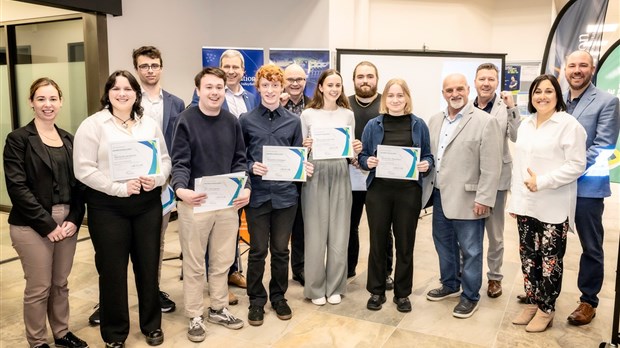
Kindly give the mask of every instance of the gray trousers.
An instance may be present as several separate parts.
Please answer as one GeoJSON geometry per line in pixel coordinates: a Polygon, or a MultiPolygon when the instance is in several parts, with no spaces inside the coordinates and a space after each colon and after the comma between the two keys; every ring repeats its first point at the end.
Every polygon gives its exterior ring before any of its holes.
{"type": "Polygon", "coordinates": [[[350,223],[350,215],[352,202],[351,187],[348,170],[348,165],[345,159],[311,161],[314,165],[314,174],[302,187],[302,207],[304,223],[305,259],[304,271],[305,275],[305,281],[304,294],[306,298],[315,299],[336,294],[344,294],[346,290],[347,270],[347,254],[350,223]]]}
{"type": "Polygon", "coordinates": [[[496,280],[501,281],[503,277],[501,270],[503,262],[504,246],[504,238],[505,208],[507,197],[507,190],[497,191],[496,201],[490,216],[487,217],[485,222],[486,234],[488,238],[487,263],[489,270],[487,273],[488,280],[496,280]]]}

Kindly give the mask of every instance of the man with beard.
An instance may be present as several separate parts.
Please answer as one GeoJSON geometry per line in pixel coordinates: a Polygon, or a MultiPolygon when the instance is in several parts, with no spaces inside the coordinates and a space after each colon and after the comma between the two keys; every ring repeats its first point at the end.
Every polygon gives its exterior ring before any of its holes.
{"type": "MultiPolygon", "coordinates": [[[[280,101],[283,107],[288,110],[299,116],[305,107],[309,102],[309,98],[304,95],[307,75],[303,68],[297,64],[293,63],[285,68],[284,73],[284,91],[280,97],[280,101]]],[[[290,260],[292,272],[292,279],[299,282],[303,286],[305,285],[304,264],[304,228],[301,201],[301,183],[296,183],[298,197],[297,210],[291,235],[291,255],[290,260]]]]}
{"type": "Polygon", "coordinates": [[[601,173],[600,170],[607,170],[607,161],[616,144],[620,126],[620,113],[618,98],[595,87],[591,81],[595,68],[592,56],[586,51],[575,51],[566,58],[565,75],[570,90],[564,95],[567,106],[567,112],[574,116],[585,129],[587,133],[586,146],[587,167],[585,173],[578,179],[577,198],[575,217],[575,224],[583,251],[581,256],[578,277],[578,286],[581,293],[579,306],[568,318],[568,322],[573,325],[588,325],[595,316],[599,300],[597,296],[601,289],[604,277],[604,259],[603,250],[604,230],[602,219],[604,208],[604,198],[611,195],[608,172],[601,173]]]}
{"type": "Polygon", "coordinates": [[[444,79],[442,93],[448,105],[446,110],[432,116],[429,122],[431,142],[431,150],[436,160],[434,169],[424,181],[423,203],[433,194],[433,212],[432,233],[434,242],[439,258],[441,287],[429,291],[426,296],[429,301],[439,301],[449,297],[458,297],[462,283],[463,290],[459,304],[453,309],[453,316],[460,318],[470,318],[478,307],[479,295],[482,279],[483,238],[485,221],[495,203],[501,169],[500,130],[496,119],[468,103],[469,87],[463,74],[451,74],[444,79]],[[459,278],[460,260],[459,254],[463,255],[462,274],[459,278]]]}
{"type": "Polygon", "coordinates": [[[501,155],[503,159],[498,190],[495,205],[485,223],[488,239],[487,260],[488,270],[487,274],[488,282],[487,295],[492,298],[496,298],[502,295],[501,281],[503,277],[501,272],[504,250],[504,222],[507,193],[510,188],[511,180],[512,160],[507,140],[516,141],[517,131],[521,122],[520,115],[511,94],[507,92],[502,92],[501,98],[497,98],[496,92],[499,82],[498,68],[493,63],[483,63],[477,69],[474,84],[477,92],[477,96],[473,103],[475,107],[484,111],[497,119],[503,136],[501,141],[502,147],[501,155]]]}
{"type": "MultiPolygon", "coordinates": [[[[356,65],[353,74],[353,79],[355,91],[354,95],[349,96],[349,103],[354,113],[355,121],[355,139],[361,139],[364,128],[369,120],[379,115],[379,111],[381,96],[377,91],[378,73],[376,66],[372,63],[368,61],[362,61],[356,65]]],[[[352,277],[356,275],[355,269],[358,263],[359,251],[359,226],[365,202],[366,195],[366,191],[352,191],[352,204],[350,226],[350,232],[348,248],[348,272],[347,277],[352,277]]],[[[391,275],[392,271],[393,253],[393,238],[390,232],[388,239],[387,247],[388,251],[386,289],[391,291],[394,286],[394,281],[391,275]]],[[[359,166],[355,160],[351,163],[359,170],[359,166]]]]}

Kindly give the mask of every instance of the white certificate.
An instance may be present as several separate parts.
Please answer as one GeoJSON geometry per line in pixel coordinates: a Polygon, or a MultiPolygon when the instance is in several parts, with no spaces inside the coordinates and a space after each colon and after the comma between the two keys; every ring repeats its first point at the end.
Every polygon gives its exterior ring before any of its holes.
{"type": "Polygon", "coordinates": [[[352,165],[349,165],[349,174],[351,183],[352,191],[367,191],[367,187],[366,182],[369,172],[359,169],[352,165]]]}
{"type": "Polygon", "coordinates": [[[271,146],[263,146],[263,164],[267,166],[267,171],[266,175],[262,176],[262,180],[283,181],[291,181],[306,182],[306,170],[304,164],[307,158],[307,149],[303,147],[271,146]]]}
{"type": "Polygon", "coordinates": [[[168,213],[172,211],[172,209],[176,207],[175,195],[173,190],[169,184],[166,184],[164,188],[163,187],[161,195],[162,209],[162,215],[166,215],[168,213]]]}
{"type": "Polygon", "coordinates": [[[312,149],[313,159],[326,159],[349,158],[353,158],[353,135],[352,126],[345,126],[343,127],[332,127],[328,128],[318,127],[311,127],[310,133],[313,140],[312,149]]]}
{"type": "Polygon", "coordinates": [[[376,168],[376,177],[383,178],[401,179],[408,180],[418,180],[419,172],[418,173],[417,165],[419,160],[420,148],[378,145],[377,150],[377,157],[379,160],[378,166],[376,168]]]}
{"type": "Polygon", "coordinates": [[[111,142],[109,144],[110,149],[109,153],[110,173],[112,181],[119,181],[135,179],[141,176],[152,176],[161,174],[161,163],[160,144],[158,139],[150,140],[138,140],[111,142]]]}
{"type": "Polygon", "coordinates": [[[198,193],[206,193],[207,197],[205,203],[193,209],[194,213],[200,213],[228,208],[233,206],[233,202],[239,195],[245,186],[247,178],[243,172],[212,176],[203,176],[205,177],[195,179],[194,191],[198,193]]]}

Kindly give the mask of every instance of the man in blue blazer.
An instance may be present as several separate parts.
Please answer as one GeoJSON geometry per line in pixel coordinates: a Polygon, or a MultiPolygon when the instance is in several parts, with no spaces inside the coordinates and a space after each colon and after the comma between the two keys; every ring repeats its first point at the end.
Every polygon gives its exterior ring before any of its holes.
{"type": "MultiPolygon", "coordinates": [[[[241,84],[241,81],[245,73],[244,59],[241,53],[237,50],[230,49],[223,52],[220,58],[220,67],[226,74],[225,100],[222,109],[227,110],[238,117],[243,113],[253,110],[258,104],[256,95],[245,90],[241,84]]],[[[198,96],[194,89],[191,106],[197,105],[198,101],[198,96]]]]}
{"type": "Polygon", "coordinates": [[[565,77],[570,86],[568,92],[564,94],[567,106],[567,112],[573,115],[587,131],[587,164],[586,171],[578,180],[577,202],[575,217],[576,228],[583,250],[580,261],[578,277],[578,287],[581,292],[580,303],[576,310],[568,317],[568,323],[575,325],[589,324],[596,314],[596,308],[599,302],[597,296],[601,289],[604,277],[604,262],[603,247],[604,231],[602,220],[604,205],[604,198],[611,195],[608,166],[608,159],[617,142],[620,128],[620,118],[619,99],[595,87],[591,81],[595,68],[592,57],[587,51],[575,51],[566,58],[565,77]]]}

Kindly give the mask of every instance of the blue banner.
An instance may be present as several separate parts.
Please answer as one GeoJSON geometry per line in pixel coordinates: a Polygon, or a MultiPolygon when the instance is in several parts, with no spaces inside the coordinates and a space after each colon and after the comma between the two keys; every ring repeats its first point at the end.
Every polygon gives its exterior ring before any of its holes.
{"type": "Polygon", "coordinates": [[[589,52],[593,56],[595,65],[600,56],[600,49],[604,23],[608,5],[608,0],[572,0],[561,10],[552,27],[550,33],[547,43],[542,65],[543,73],[550,74],[557,76],[564,90],[568,85],[563,75],[563,68],[566,56],[572,52],[578,50],[584,50],[589,52]]]}
{"type": "Polygon", "coordinates": [[[330,68],[330,52],[326,49],[322,50],[304,49],[269,49],[269,61],[284,69],[289,65],[295,63],[299,65],[303,68],[307,75],[306,85],[304,93],[307,97],[312,97],[316,88],[318,78],[323,71],[330,68]]]}
{"type": "Polygon", "coordinates": [[[245,72],[245,76],[241,79],[241,84],[243,88],[254,95],[258,95],[257,91],[254,85],[255,77],[258,68],[264,64],[264,50],[261,48],[233,48],[229,47],[225,48],[221,47],[202,47],[202,63],[203,67],[211,66],[216,67],[220,67],[220,57],[223,52],[230,49],[234,49],[240,52],[244,58],[245,72]]]}

